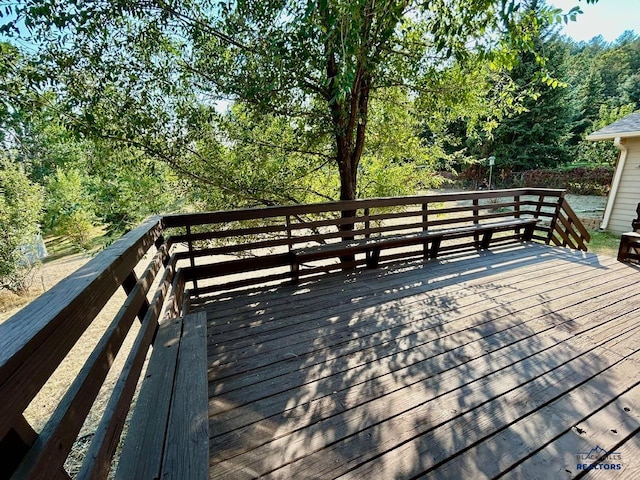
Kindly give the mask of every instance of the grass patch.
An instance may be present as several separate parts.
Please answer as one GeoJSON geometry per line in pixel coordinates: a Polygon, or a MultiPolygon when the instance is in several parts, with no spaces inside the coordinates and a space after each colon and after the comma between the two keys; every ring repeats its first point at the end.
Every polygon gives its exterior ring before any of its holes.
{"type": "Polygon", "coordinates": [[[590,230],[591,239],[587,246],[589,251],[593,253],[616,257],[618,252],[620,241],[620,236],[605,231],[601,231],[596,229],[597,230],[590,230]]]}
{"type": "Polygon", "coordinates": [[[6,290],[0,290],[0,324],[10,312],[16,311],[29,303],[41,293],[41,291],[34,291],[31,289],[26,295],[18,295],[6,290]]]}
{"type": "Polygon", "coordinates": [[[105,246],[109,240],[105,235],[103,227],[94,227],[90,234],[89,249],[83,249],[71,241],[68,237],[62,236],[49,236],[44,239],[48,255],[43,261],[44,264],[71,255],[78,253],[94,253],[105,246]]]}

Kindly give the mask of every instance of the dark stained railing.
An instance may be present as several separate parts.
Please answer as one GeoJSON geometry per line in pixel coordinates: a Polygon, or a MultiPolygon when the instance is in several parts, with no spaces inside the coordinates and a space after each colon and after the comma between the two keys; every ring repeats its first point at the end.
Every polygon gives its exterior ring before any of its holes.
{"type": "Polygon", "coordinates": [[[587,244],[590,240],[590,235],[573,210],[569,205],[564,196],[559,204],[556,217],[554,220],[552,229],[549,238],[554,245],[572,248],[573,249],[587,251],[587,244]]]}
{"type": "MultiPolygon", "coordinates": [[[[16,478],[69,478],[62,467],[125,339],[138,317],[139,328],[119,375],[78,477],[83,478],[106,478],[146,358],[159,325],[188,311],[190,297],[259,283],[288,281],[291,277],[291,255],[296,249],[342,241],[347,236],[356,239],[447,229],[517,218],[540,219],[532,240],[586,250],[589,235],[564,199],[564,190],[520,189],[359,200],[163,216],[151,219],[130,232],[0,326],[0,456],[4,459],[0,468],[1,479],[16,472],[16,478]],[[37,434],[25,418],[25,410],[103,309],[121,287],[127,294],[97,344],[42,431],[37,434]],[[346,234],[339,226],[353,224],[353,229],[346,234]],[[342,218],[342,211],[354,211],[353,217],[342,218]]],[[[363,255],[304,266],[299,274],[304,277],[367,264],[363,255]]],[[[413,248],[389,250],[381,261],[425,257],[425,247],[418,245],[413,248]]],[[[442,254],[472,250],[478,247],[478,237],[444,243],[440,250],[442,254]]],[[[517,231],[493,239],[496,244],[518,241],[517,231]]]]}
{"type": "MultiPolygon", "coordinates": [[[[345,234],[336,227],[342,224],[353,224],[355,228],[347,234],[355,239],[389,235],[398,235],[475,225],[512,218],[535,218],[540,220],[533,238],[535,241],[585,250],[589,235],[567,203],[562,190],[538,189],[505,190],[442,194],[410,197],[356,200],[349,202],[330,202],[317,204],[249,209],[186,215],[169,215],[164,218],[165,228],[178,229],[170,238],[173,243],[183,243],[186,247],[177,254],[178,260],[187,260],[189,267],[185,269],[185,280],[193,283],[192,295],[203,295],[221,288],[236,288],[260,281],[282,281],[290,278],[290,252],[311,246],[341,241],[345,234]],[[353,217],[340,217],[343,210],[356,212],[353,217]],[[250,271],[254,273],[250,278],[240,275],[250,271]]],[[[363,266],[367,260],[362,256],[345,265],[345,260],[312,265],[300,272],[303,277],[343,268],[363,266]]],[[[450,243],[440,248],[441,253],[459,252],[477,248],[478,238],[450,243]]],[[[420,255],[419,248],[412,251],[396,251],[387,256],[386,261],[420,255]]],[[[514,241],[519,235],[501,236],[496,242],[514,241]]]]}

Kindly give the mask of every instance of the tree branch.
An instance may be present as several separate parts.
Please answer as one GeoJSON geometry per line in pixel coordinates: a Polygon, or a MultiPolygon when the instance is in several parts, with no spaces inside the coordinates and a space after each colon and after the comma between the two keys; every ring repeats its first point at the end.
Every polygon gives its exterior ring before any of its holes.
{"type": "Polygon", "coordinates": [[[234,46],[244,51],[247,51],[253,53],[259,53],[258,50],[248,46],[217,30],[201,20],[192,17],[173,8],[162,0],[157,0],[158,6],[163,10],[169,13],[176,18],[180,19],[192,25],[198,26],[213,36],[226,43],[234,46]]]}
{"type": "Polygon", "coordinates": [[[277,149],[284,151],[304,154],[317,156],[331,160],[335,160],[334,156],[329,155],[319,152],[312,151],[294,148],[286,146],[273,144],[271,143],[259,140],[252,140],[253,143],[267,147],[277,149]]]}

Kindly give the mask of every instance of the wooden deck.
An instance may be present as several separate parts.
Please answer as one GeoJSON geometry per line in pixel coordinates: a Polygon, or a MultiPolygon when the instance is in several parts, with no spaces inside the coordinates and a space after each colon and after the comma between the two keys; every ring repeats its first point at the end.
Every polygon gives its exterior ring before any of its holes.
{"type": "Polygon", "coordinates": [[[210,477],[229,479],[261,477],[288,479],[327,478],[379,479],[438,478],[464,479],[505,478],[574,478],[584,474],[606,478],[636,478],[640,477],[640,270],[610,258],[530,243],[423,263],[403,264],[349,274],[332,274],[297,286],[289,285],[193,304],[193,309],[206,308],[208,321],[210,448],[210,477]],[[590,472],[583,469],[594,460],[580,460],[578,455],[599,452],[616,453],[590,472]]]}

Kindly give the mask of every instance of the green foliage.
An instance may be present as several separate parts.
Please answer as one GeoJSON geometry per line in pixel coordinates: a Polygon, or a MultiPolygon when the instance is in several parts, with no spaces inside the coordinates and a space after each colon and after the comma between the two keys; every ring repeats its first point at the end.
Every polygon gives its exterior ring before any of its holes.
{"type": "Polygon", "coordinates": [[[29,274],[34,265],[21,248],[32,244],[34,236],[39,232],[39,223],[42,207],[42,192],[39,186],[33,184],[17,165],[5,159],[0,162],[0,289],[4,288],[16,293],[24,293],[28,286],[29,274]]]}
{"type": "Polygon", "coordinates": [[[32,180],[47,185],[50,196],[48,225],[76,232],[103,221],[112,235],[128,229],[146,215],[176,207],[175,197],[186,197],[198,207],[219,208],[412,193],[442,181],[436,171],[459,171],[473,164],[482,179],[484,159],[494,154],[501,174],[534,166],[553,166],[576,156],[569,153],[600,113],[600,104],[618,107],[624,104],[607,100],[608,94],[634,101],[640,96],[637,79],[627,73],[640,65],[636,37],[628,35],[613,49],[599,42],[581,46],[551,38],[554,22],[572,20],[579,10],[563,13],[536,0],[457,0],[373,2],[369,0],[316,2],[281,1],[161,2],[152,5],[144,1],[64,2],[60,0],[22,0],[7,8],[30,28],[12,32],[37,46],[38,55],[15,57],[16,48],[5,44],[0,74],[15,106],[4,108],[3,132],[11,132],[13,139],[4,147],[23,163],[32,180]],[[586,68],[595,57],[598,68],[586,68]]]}
{"type": "Polygon", "coordinates": [[[0,130],[3,140],[0,147],[4,155],[22,166],[30,180],[44,187],[47,196],[44,228],[49,232],[68,237],[77,248],[90,248],[91,235],[96,225],[106,224],[108,234],[120,234],[150,214],[169,209],[183,193],[174,188],[175,179],[166,163],[151,158],[132,148],[126,148],[116,141],[85,137],[68,122],[74,118],[56,93],[49,91],[36,92],[27,88],[32,78],[25,72],[26,59],[14,58],[9,73],[14,84],[14,104],[4,110],[5,115],[0,117],[0,130]]]}
{"type": "Polygon", "coordinates": [[[502,118],[497,127],[481,148],[483,156],[495,156],[497,167],[506,170],[521,171],[525,169],[557,166],[567,160],[566,140],[569,130],[571,111],[568,105],[566,86],[564,82],[564,71],[565,52],[564,45],[556,39],[554,24],[544,17],[546,10],[543,1],[531,0],[524,3],[523,15],[531,15],[535,18],[542,18],[538,31],[532,33],[533,50],[518,52],[509,74],[515,90],[521,98],[519,108],[502,118]],[[539,61],[544,54],[544,62],[539,61]]]}
{"type": "Polygon", "coordinates": [[[587,132],[594,131],[599,118],[603,119],[608,115],[606,111],[611,111],[615,108],[630,108],[634,111],[640,108],[638,90],[637,75],[640,68],[640,38],[632,32],[627,31],[615,42],[608,44],[600,37],[596,37],[589,42],[569,43],[571,54],[566,62],[574,116],[570,143],[576,145],[587,132]],[[607,108],[604,114],[600,111],[603,106],[607,108]]]}
{"type": "MultiPolygon", "coordinates": [[[[397,156],[365,158],[370,125],[371,98],[393,96],[392,89],[401,85],[410,97],[427,96],[430,85],[445,84],[440,80],[450,65],[489,62],[496,73],[504,64],[510,65],[518,50],[531,50],[542,21],[534,15],[521,15],[517,0],[459,0],[374,2],[370,0],[317,2],[282,1],[162,2],[153,5],[140,1],[109,0],[97,3],[26,0],[9,9],[30,26],[30,41],[41,47],[39,59],[67,108],[68,124],[85,135],[120,141],[166,162],[215,201],[233,197],[236,201],[269,203],[287,198],[291,201],[315,196],[349,198],[375,190],[357,187],[358,175],[385,169],[390,172],[401,170],[397,156]],[[262,137],[252,145],[224,122],[219,126],[213,109],[219,100],[232,100],[256,126],[272,122],[284,134],[282,143],[269,141],[270,131],[252,133],[246,138],[262,137]],[[308,179],[313,172],[330,173],[327,180],[308,179]],[[334,179],[340,179],[336,195],[334,179]],[[229,159],[221,156],[228,149],[229,159]]],[[[423,144],[444,159],[447,155],[440,140],[423,144]]],[[[418,160],[422,169],[436,162],[423,162],[411,151],[404,156],[418,160]]],[[[495,102],[508,103],[514,99],[508,95],[494,97],[495,102]]],[[[454,109],[458,98],[452,91],[446,96],[454,109]]],[[[493,115],[475,112],[472,121],[493,115]]],[[[560,12],[545,11],[544,16],[562,17],[560,12]]],[[[404,161],[405,168],[411,169],[411,161],[404,161]]],[[[381,185],[378,179],[365,185],[381,185]]]]}
{"type": "Polygon", "coordinates": [[[406,89],[396,87],[387,89],[374,95],[371,100],[368,131],[368,138],[359,167],[359,178],[358,197],[382,197],[415,194],[417,190],[441,186],[442,180],[435,172],[438,163],[449,157],[437,143],[427,141],[423,136],[424,122],[418,112],[415,101],[411,99],[406,89]]]}
{"type": "Polygon", "coordinates": [[[52,233],[68,237],[75,246],[82,249],[89,249],[92,238],[91,234],[97,222],[91,197],[87,195],[90,179],[83,175],[79,170],[73,169],[68,170],[58,169],[54,175],[48,178],[46,189],[47,193],[47,199],[45,225],[52,233]]]}
{"type": "MultiPolygon", "coordinates": [[[[574,156],[581,161],[593,164],[615,166],[619,155],[619,151],[611,141],[603,142],[593,142],[582,139],[574,149],[574,156]]],[[[635,109],[635,105],[631,104],[623,105],[619,107],[612,107],[606,104],[600,106],[598,118],[594,120],[593,125],[586,133],[587,134],[602,128],[632,113],[635,109]]]]}
{"type": "MultiPolygon", "coordinates": [[[[632,32],[626,32],[616,42],[608,44],[599,36],[588,42],[578,43],[552,35],[552,24],[542,22],[535,49],[521,52],[512,57],[513,67],[506,82],[494,75],[493,82],[498,90],[501,85],[507,87],[507,96],[515,100],[511,111],[499,112],[486,123],[491,127],[485,130],[470,128],[470,119],[461,114],[456,118],[442,116],[449,138],[446,151],[451,152],[465,148],[462,161],[452,165],[455,170],[471,169],[463,176],[479,180],[489,175],[485,159],[493,155],[496,159],[496,173],[510,179],[512,172],[521,172],[526,169],[553,168],[575,163],[613,165],[619,154],[611,142],[586,142],[584,136],[640,108],[637,72],[640,67],[640,39],[632,32]],[[544,62],[538,58],[544,52],[544,62]]],[[[479,86],[478,74],[471,76],[467,70],[462,77],[473,78],[479,86]]],[[[536,4],[540,7],[544,3],[529,1],[528,6],[536,4]]],[[[480,94],[480,99],[488,96],[480,94]]]]}
{"type": "Polygon", "coordinates": [[[185,195],[168,164],[147,157],[138,150],[129,148],[114,148],[108,143],[101,142],[94,145],[91,173],[92,179],[88,192],[93,204],[93,212],[106,227],[108,237],[115,237],[133,228],[148,216],[173,210],[185,195]]]}

